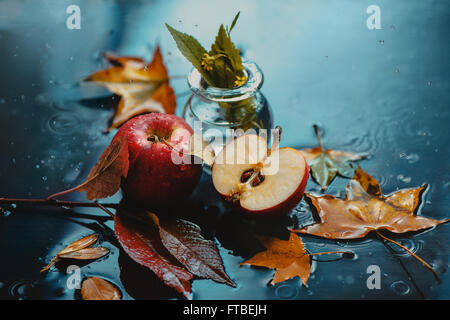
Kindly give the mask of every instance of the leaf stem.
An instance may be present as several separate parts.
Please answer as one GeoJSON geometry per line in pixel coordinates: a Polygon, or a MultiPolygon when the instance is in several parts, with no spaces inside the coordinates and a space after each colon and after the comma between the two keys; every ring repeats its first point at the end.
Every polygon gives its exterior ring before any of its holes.
{"type": "Polygon", "coordinates": [[[354,253],[353,252],[345,251],[329,251],[331,252],[326,252],[310,253],[306,253],[307,255],[312,256],[330,254],[349,254],[354,255],[354,253]]]}
{"type": "Polygon", "coordinates": [[[314,124],[313,127],[319,143],[319,145],[322,151],[326,151],[325,150],[322,140],[321,133],[319,126],[316,124],[314,124]]]}
{"type": "Polygon", "coordinates": [[[432,272],[438,282],[440,282],[440,279],[438,275],[431,265],[418,256],[413,252],[404,246],[397,242],[381,234],[380,232],[376,231],[376,234],[383,239],[394,244],[395,244],[401,248],[406,251],[412,256],[419,261],[432,272]]]}

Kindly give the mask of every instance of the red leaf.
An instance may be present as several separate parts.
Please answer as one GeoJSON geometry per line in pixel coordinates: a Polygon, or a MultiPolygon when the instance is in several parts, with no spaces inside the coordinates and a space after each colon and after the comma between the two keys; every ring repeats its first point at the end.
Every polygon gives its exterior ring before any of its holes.
{"type": "Polygon", "coordinates": [[[121,244],[125,252],[136,262],[150,269],[167,285],[185,296],[186,298],[191,299],[191,285],[190,281],[194,276],[184,268],[179,266],[178,262],[174,259],[161,242],[158,230],[147,225],[145,227],[129,218],[125,217],[123,213],[118,212],[115,217],[114,231],[118,240],[121,244]]]}

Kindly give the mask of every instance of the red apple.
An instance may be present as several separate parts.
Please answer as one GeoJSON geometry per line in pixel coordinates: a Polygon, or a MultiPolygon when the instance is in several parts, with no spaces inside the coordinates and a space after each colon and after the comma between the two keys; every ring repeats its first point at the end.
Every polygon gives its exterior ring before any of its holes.
{"type": "Polygon", "coordinates": [[[171,204],[189,195],[197,185],[202,172],[201,164],[192,164],[187,161],[180,163],[182,153],[188,153],[190,138],[193,133],[192,128],[181,118],[171,114],[151,113],[135,117],[125,123],[118,131],[114,139],[124,136],[127,138],[129,157],[130,161],[128,175],[122,182],[122,190],[126,198],[147,205],[158,206],[171,204]],[[177,156],[174,161],[173,155],[177,156]]]}
{"type": "Polygon", "coordinates": [[[309,168],[304,157],[299,151],[292,148],[268,149],[265,139],[257,135],[243,135],[228,143],[217,156],[212,168],[212,178],[215,189],[227,200],[233,201],[237,209],[253,217],[260,217],[277,216],[289,213],[302,199],[309,175],[309,168]]]}

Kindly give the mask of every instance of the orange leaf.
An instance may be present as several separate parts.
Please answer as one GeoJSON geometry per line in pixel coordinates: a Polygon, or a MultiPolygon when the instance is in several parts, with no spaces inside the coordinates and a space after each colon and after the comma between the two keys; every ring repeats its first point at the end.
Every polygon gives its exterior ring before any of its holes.
{"type": "Polygon", "coordinates": [[[117,287],[105,280],[97,277],[89,277],[82,282],[81,292],[81,296],[83,300],[121,300],[121,294],[117,287]]]}
{"type": "Polygon", "coordinates": [[[98,235],[96,234],[92,234],[90,235],[82,238],[72,243],[59,252],[57,254],[49,263],[48,265],[41,270],[41,272],[47,271],[53,264],[57,262],[60,257],[69,254],[73,253],[77,251],[82,250],[91,246],[96,243],[98,239],[98,235]]]}
{"type": "Polygon", "coordinates": [[[302,241],[298,236],[293,233],[290,233],[290,237],[287,241],[274,238],[262,237],[261,241],[267,250],[257,254],[248,260],[240,264],[242,265],[247,264],[255,266],[259,266],[276,269],[274,277],[270,284],[275,284],[287,280],[296,276],[299,276],[305,286],[310,274],[310,258],[307,254],[302,241]]]}
{"type": "Polygon", "coordinates": [[[148,64],[142,59],[134,57],[120,57],[108,54],[104,56],[113,66],[104,70],[97,71],[86,78],[85,81],[93,81],[105,87],[110,91],[122,97],[114,116],[110,130],[118,127],[131,118],[140,114],[151,112],[174,113],[176,108],[176,97],[172,87],[169,84],[169,79],[168,75],[159,46],[155,50],[152,61],[148,64]]]}
{"type": "Polygon", "coordinates": [[[359,167],[354,176],[347,186],[345,200],[339,199],[331,195],[326,195],[318,197],[310,194],[305,194],[305,198],[313,206],[320,218],[320,222],[299,230],[292,230],[295,232],[314,235],[331,239],[352,239],[365,237],[370,231],[385,229],[391,232],[400,233],[423,230],[449,221],[449,219],[441,221],[416,215],[421,195],[427,186],[397,191],[388,196],[383,196],[381,189],[377,181],[359,167]]]}

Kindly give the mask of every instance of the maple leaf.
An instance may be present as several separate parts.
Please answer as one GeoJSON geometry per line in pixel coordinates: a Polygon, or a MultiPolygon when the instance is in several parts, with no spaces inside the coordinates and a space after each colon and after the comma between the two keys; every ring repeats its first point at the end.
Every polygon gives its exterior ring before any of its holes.
{"type": "Polygon", "coordinates": [[[275,284],[287,280],[296,276],[299,276],[305,286],[310,274],[310,258],[305,249],[300,237],[291,232],[288,241],[270,237],[261,237],[260,240],[267,250],[259,253],[247,260],[241,263],[241,265],[248,264],[248,265],[259,266],[276,269],[275,274],[270,284],[275,284]]]}
{"type": "Polygon", "coordinates": [[[149,213],[150,217],[154,222],[158,228],[162,242],[169,252],[190,272],[198,277],[210,279],[220,283],[224,283],[233,287],[236,287],[233,281],[229,278],[224,269],[223,263],[218,250],[214,242],[206,239],[201,234],[201,229],[194,223],[181,219],[171,220],[161,223],[155,214],[149,213]]]}
{"type": "Polygon", "coordinates": [[[314,127],[320,146],[318,147],[300,150],[310,166],[313,179],[325,190],[338,174],[345,177],[351,177],[354,173],[354,168],[350,162],[364,159],[366,155],[352,153],[348,152],[329,149],[325,149],[322,142],[320,130],[318,126],[314,124],[314,127]]]}
{"type": "Polygon", "coordinates": [[[97,71],[86,78],[85,81],[91,81],[96,83],[105,87],[110,91],[121,96],[117,109],[112,120],[112,123],[108,130],[111,130],[118,127],[131,118],[137,115],[150,112],[174,113],[176,108],[176,97],[172,87],[170,86],[168,72],[165,66],[161,52],[159,45],[155,50],[152,60],[148,65],[143,59],[135,57],[120,57],[109,54],[105,55],[106,59],[113,65],[105,70],[97,71]]]}
{"type": "Polygon", "coordinates": [[[186,298],[191,299],[191,286],[190,282],[193,278],[193,274],[188,271],[182,266],[178,262],[165,247],[161,241],[158,230],[155,228],[142,223],[133,219],[131,214],[127,215],[127,213],[119,211],[115,216],[114,223],[114,229],[116,236],[122,247],[129,257],[139,264],[145,266],[155,273],[157,277],[163,281],[168,286],[183,294],[186,298]]]}
{"type": "Polygon", "coordinates": [[[301,229],[291,231],[300,233],[318,236],[330,239],[355,239],[365,237],[369,232],[373,231],[381,238],[397,245],[417,259],[433,273],[438,280],[439,278],[433,267],[409,249],[379,232],[381,230],[386,230],[398,234],[423,230],[448,222],[450,219],[442,220],[437,220],[416,215],[421,201],[421,196],[427,185],[415,188],[401,190],[386,196],[382,194],[380,186],[376,180],[365,172],[358,166],[356,173],[347,186],[345,199],[338,199],[331,195],[317,196],[305,193],[305,200],[310,203],[318,215],[319,222],[301,229]]]}
{"type": "Polygon", "coordinates": [[[118,288],[108,281],[101,278],[95,277],[89,277],[82,281],[81,290],[81,298],[84,300],[120,300],[122,296],[118,288]]]}
{"type": "Polygon", "coordinates": [[[127,140],[125,136],[112,140],[111,144],[104,151],[95,165],[91,170],[85,181],[81,184],[73,188],[53,194],[46,199],[48,200],[76,191],[80,192],[85,191],[88,200],[105,198],[113,195],[120,189],[121,179],[127,177],[129,166],[129,157],[127,140]]]}
{"type": "Polygon", "coordinates": [[[395,192],[388,196],[383,196],[381,189],[377,181],[358,167],[354,176],[347,186],[345,199],[338,199],[331,195],[315,196],[306,192],[305,198],[313,207],[319,216],[320,222],[301,229],[292,231],[305,234],[309,234],[331,239],[353,239],[365,237],[369,232],[384,229],[394,233],[400,233],[416,231],[427,229],[448,221],[448,219],[440,221],[415,214],[420,203],[420,197],[427,185],[416,188],[402,190],[395,192]]]}

